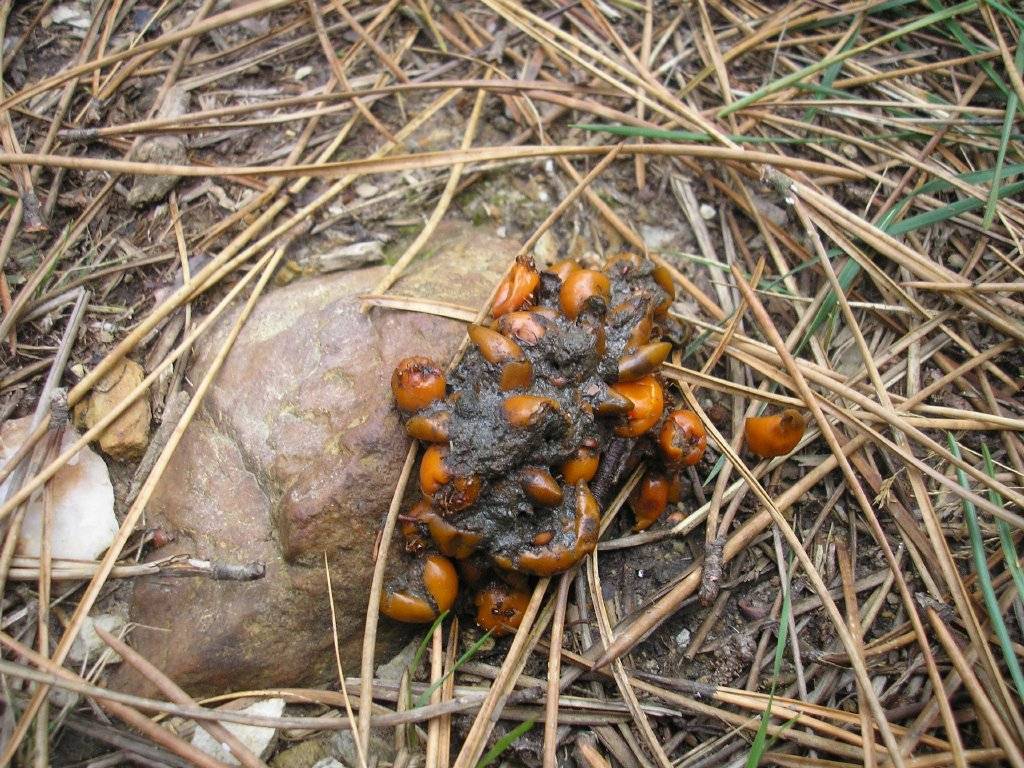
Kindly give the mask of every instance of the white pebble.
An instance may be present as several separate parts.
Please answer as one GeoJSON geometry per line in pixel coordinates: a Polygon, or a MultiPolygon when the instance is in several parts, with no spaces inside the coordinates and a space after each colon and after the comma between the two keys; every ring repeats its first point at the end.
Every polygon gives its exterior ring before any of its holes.
{"type": "MultiPolygon", "coordinates": [[[[114,511],[113,490],[106,465],[101,457],[87,447],[73,456],[49,483],[53,505],[52,528],[49,533],[52,558],[91,561],[97,559],[112,543],[119,527],[114,511]]],[[[37,492],[30,501],[19,533],[17,555],[39,557],[43,510],[43,496],[37,492]]],[[[0,466],[16,452],[27,436],[32,416],[5,422],[0,430],[0,466]]],[[[69,426],[64,432],[62,451],[78,439],[78,434],[69,426]]],[[[6,498],[11,477],[0,486],[0,498],[6,498]]]]}
{"type": "MultiPolygon", "coordinates": [[[[235,736],[256,756],[262,758],[269,754],[276,732],[275,728],[252,726],[225,722],[223,726],[235,736]]],[[[230,765],[239,765],[239,762],[224,745],[219,743],[202,728],[197,728],[193,735],[192,745],[215,759],[230,765]]],[[[285,702],[282,698],[274,698],[255,703],[243,709],[238,713],[263,716],[278,717],[283,713],[285,702]]]]}

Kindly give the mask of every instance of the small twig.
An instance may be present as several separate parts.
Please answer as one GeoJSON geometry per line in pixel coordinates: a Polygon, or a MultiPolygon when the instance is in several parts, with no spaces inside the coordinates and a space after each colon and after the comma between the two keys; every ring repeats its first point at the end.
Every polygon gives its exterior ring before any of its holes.
{"type": "MultiPolygon", "coordinates": [[[[841,540],[837,543],[836,554],[843,587],[844,601],[850,630],[858,640],[857,652],[863,657],[863,635],[860,618],[860,613],[855,591],[853,587],[855,562],[844,544],[841,540]]],[[[869,713],[863,693],[858,688],[858,707],[861,718],[861,736],[866,746],[870,739],[873,743],[873,732],[869,713]]],[[[875,748],[865,749],[865,763],[864,768],[874,768],[876,764],[875,748]]]]}
{"type": "MultiPolygon", "coordinates": [[[[730,590],[724,589],[719,592],[717,597],[694,634],[683,655],[688,660],[693,660],[700,651],[705,639],[718,623],[727,602],[731,594],[730,590]]],[[[706,559],[705,561],[705,570],[709,569],[706,559]]]]}
{"type": "MultiPolygon", "coordinates": [[[[50,633],[49,635],[52,555],[51,541],[53,525],[54,503],[51,485],[46,485],[43,492],[43,510],[40,535],[40,564],[38,582],[39,613],[37,619],[37,636],[39,654],[45,656],[49,654],[50,633]]],[[[50,404],[51,416],[51,434],[47,444],[43,461],[49,460],[58,449],[63,439],[69,415],[65,390],[59,388],[54,390],[50,404]]],[[[37,715],[35,740],[34,759],[37,768],[45,768],[49,763],[49,702],[46,702],[37,715]]]]}
{"type": "Polygon", "coordinates": [[[557,743],[560,667],[566,606],[568,599],[568,592],[574,576],[574,569],[560,576],[552,623],[548,662],[548,681],[546,699],[542,764],[544,768],[557,768],[557,743]]]}
{"type": "MultiPolygon", "coordinates": [[[[430,684],[434,688],[429,699],[431,704],[440,703],[441,699],[440,681],[443,673],[443,626],[439,623],[433,630],[431,641],[431,651],[430,684]]],[[[436,718],[429,722],[427,735],[425,768],[439,768],[439,758],[438,754],[441,735],[441,724],[440,719],[436,718]]]]}
{"type": "MultiPolygon", "coordinates": [[[[263,578],[266,573],[266,564],[259,561],[243,564],[230,564],[195,558],[185,554],[176,555],[150,562],[131,565],[115,565],[108,578],[135,578],[145,576],[186,577],[206,577],[213,580],[230,581],[251,581],[263,578]]],[[[50,572],[52,581],[78,581],[91,579],[99,569],[102,563],[65,560],[52,560],[50,572]]],[[[28,581],[37,579],[41,571],[40,562],[37,558],[15,556],[8,576],[11,581],[28,581]]]]}
{"type": "MultiPolygon", "coordinates": [[[[458,617],[454,615],[450,624],[448,643],[445,655],[443,671],[445,676],[441,688],[440,702],[444,704],[453,700],[455,689],[455,678],[454,674],[459,642],[459,633],[460,625],[458,617]]],[[[452,718],[450,714],[444,714],[439,717],[440,728],[437,763],[440,768],[448,768],[450,761],[450,753],[452,735],[451,730],[452,718]]]]}

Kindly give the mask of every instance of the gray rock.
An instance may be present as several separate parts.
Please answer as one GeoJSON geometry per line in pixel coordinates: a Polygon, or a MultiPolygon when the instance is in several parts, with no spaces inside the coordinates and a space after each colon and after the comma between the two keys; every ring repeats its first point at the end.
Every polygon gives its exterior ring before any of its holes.
{"type": "Polygon", "coordinates": [[[330,756],[330,744],[327,739],[315,738],[300,742],[294,746],[279,751],[270,762],[271,768],[310,768],[321,763],[325,760],[333,760],[330,756]]]}
{"type": "MultiPolygon", "coordinates": [[[[156,164],[183,165],[187,163],[187,151],[182,137],[171,135],[158,135],[144,138],[133,154],[131,160],[156,164]]],[[[127,196],[127,202],[134,207],[140,207],[163,200],[177,184],[181,177],[175,176],[140,176],[135,177],[131,188],[127,196]]],[[[167,94],[157,114],[159,118],[177,117],[187,112],[190,96],[188,91],[180,87],[176,87],[167,94]]]]}
{"type": "MultiPolygon", "coordinates": [[[[230,732],[254,755],[261,758],[269,754],[276,735],[276,729],[235,723],[223,723],[224,727],[230,732]]],[[[192,745],[213,758],[228,765],[240,765],[239,761],[226,746],[218,741],[201,727],[197,727],[192,738],[192,745]]],[[[280,698],[273,698],[254,703],[242,709],[239,713],[269,717],[280,717],[284,710],[285,702],[280,698]]]]}
{"type": "MultiPolygon", "coordinates": [[[[98,616],[86,616],[81,631],[69,650],[68,659],[71,663],[77,666],[83,663],[93,663],[108,647],[99,636],[94,628],[98,626],[116,637],[120,633],[126,622],[122,616],[115,614],[103,614],[98,616]]],[[[110,653],[110,663],[120,663],[121,657],[111,649],[110,653]]]]}
{"type": "MultiPolygon", "coordinates": [[[[187,161],[187,155],[183,141],[177,136],[157,136],[149,138],[139,146],[132,159],[139,162],[169,165],[184,165],[187,161]]],[[[140,207],[163,200],[177,184],[181,177],[177,176],[159,176],[139,175],[135,177],[127,197],[127,202],[134,207],[140,207]]]]}
{"type": "Polygon", "coordinates": [[[378,666],[375,672],[375,678],[380,681],[393,683],[398,686],[402,677],[412,664],[420,643],[420,639],[416,638],[411,641],[387,662],[378,666]]]}
{"type": "MultiPolygon", "coordinates": [[[[352,767],[360,765],[353,735],[350,731],[337,731],[331,740],[331,748],[336,757],[343,765],[352,767]]],[[[378,764],[387,764],[392,762],[395,757],[394,741],[389,734],[379,728],[370,731],[370,739],[367,754],[376,758],[378,764]]]]}
{"type": "MultiPolygon", "coordinates": [[[[448,361],[465,335],[462,323],[423,314],[377,309],[361,315],[357,296],[370,291],[386,270],[382,267],[339,273],[273,290],[259,302],[175,453],[147,508],[147,524],[174,534],[174,541],[153,553],[153,558],[184,553],[225,563],[266,562],[266,578],[246,583],[193,578],[149,578],[136,581],[131,618],[137,625],[130,643],[183,687],[195,694],[318,683],[336,677],[323,557],[327,553],[331,570],[342,662],[346,672],[358,669],[374,542],[398,478],[408,442],[391,402],[389,379],[397,360],[416,353],[448,361]]],[[[392,293],[453,301],[475,307],[484,302],[518,247],[464,223],[444,224],[392,293]]],[[[198,383],[231,325],[231,316],[197,349],[197,362],[187,381],[198,383]]],[[[380,660],[390,658],[411,635],[409,629],[383,619],[377,645],[380,660]]],[[[123,665],[112,682],[123,689],[152,694],[149,684],[123,665]]]]}

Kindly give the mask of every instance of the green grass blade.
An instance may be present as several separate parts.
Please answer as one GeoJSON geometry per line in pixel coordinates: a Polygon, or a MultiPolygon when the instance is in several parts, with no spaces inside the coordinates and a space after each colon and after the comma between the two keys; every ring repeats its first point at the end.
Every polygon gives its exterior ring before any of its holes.
{"type": "MultiPolygon", "coordinates": [[[[798,354],[822,325],[829,321],[838,307],[838,299],[834,292],[830,291],[824,299],[795,351],[798,354]]],[[[861,271],[860,265],[853,259],[849,259],[841,268],[837,276],[840,286],[845,294],[861,271]]],[[[838,255],[840,250],[832,248],[827,253],[830,259],[838,255]]]]}
{"type": "MultiPolygon", "coordinates": [[[[893,237],[897,237],[911,231],[936,224],[983,207],[982,201],[972,198],[962,199],[943,207],[928,211],[893,223],[898,215],[917,195],[948,190],[953,185],[943,180],[933,180],[902,199],[876,224],[877,228],[893,237]]],[[[989,169],[957,175],[957,178],[969,183],[995,183],[996,179],[1008,178],[1024,173],[1024,164],[1014,164],[998,169],[989,169]]],[[[831,290],[823,301],[807,329],[796,351],[802,350],[819,328],[833,316],[838,306],[837,298],[831,290]]],[[[838,273],[839,282],[845,294],[861,270],[860,264],[850,258],[838,273]]],[[[1024,181],[998,188],[998,198],[1011,197],[1024,191],[1024,181]]],[[[839,254],[840,250],[832,248],[828,252],[830,258],[839,254]]]]}
{"type": "MultiPolygon", "coordinates": [[[[895,237],[920,228],[929,226],[981,208],[986,204],[974,198],[965,198],[945,206],[910,217],[895,224],[887,230],[890,235],[895,237]]],[[[998,189],[997,196],[1000,200],[1005,197],[1013,197],[1024,191],[1024,180],[998,189]]]]}
{"type": "MultiPolygon", "coordinates": [[[[1024,573],[1012,537],[1012,533],[1009,525],[1005,520],[997,519],[996,523],[1000,538],[1001,545],[1005,561],[1018,591],[1019,598],[1024,600],[1024,573]]],[[[994,468],[990,452],[986,443],[982,443],[982,451],[985,462],[985,471],[991,477],[995,477],[994,468]]],[[[988,495],[990,500],[995,506],[1003,507],[1003,502],[999,493],[992,489],[988,489],[988,495]]]]}
{"type": "MultiPolygon", "coordinates": [[[[1017,92],[1013,89],[1007,99],[1006,109],[995,166],[995,174],[990,188],[990,192],[983,219],[983,228],[987,230],[992,225],[999,196],[999,188],[1000,172],[1004,163],[1019,99],[1017,92]]],[[[1015,65],[1018,71],[1024,70],[1024,45],[1018,44],[1014,60],[1015,65]]]]}
{"type": "Polygon", "coordinates": [[[986,4],[995,8],[1012,20],[1015,25],[1022,31],[1024,31],[1024,18],[1018,14],[1013,10],[998,0],[986,0],[986,4]]]}
{"type": "MultiPolygon", "coordinates": [[[[944,21],[944,25],[959,44],[971,55],[990,52],[991,49],[983,48],[974,44],[964,31],[961,25],[951,18],[944,21]]],[[[1011,90],[988,61],[978,61],[979,66],[1007,99],[1011,90]]],[[[940,10],[942,6],[939,0],[927,0],[929,7],[934,11],[940,10]]]]}
{"type": "Polygon", "coordinates": [[[486,768],[492,764],[520,737],[531,730],[535,724],[533,720],[527,720],[517,726],[496,742],[477,764],[476,768],[486,768]]]}
{"type": "Polygon", "coordinates": [[[796,723],[799,716],[797,715],[781,724],[779,732],[767,740],[766,747],[768,749],[772,748],[782,737],[786,731],[796,723]]]}
{"type": "Polygon", "coordinates": [[[761,716],[761,720],[746,761],[746,768],[757,768],[767,746],[767,729],[771,715],[772,704],[778,678],[781,672],[781,666],[788,634],[789,620],[791,610],[790,591],[787,568],[787,581],[782,584],[783,596],[773,662],[773,679],[766,708],[761,716]]]}
{"type": "Polygon", "coordinates": [[[774,81],[752,93],[719,110],[716,117],[721,118],[746,107],[767,96],[791,86],[833,65],[844,61],[877,46],[885,44],[916,31],[953,18],[960,14],[974,10],[978,7],[976,0],[969,0],[922,16],[863,45],[855,47],[829,58],[824,59],[774,81]]]}
{"type": "MultiPolygon", "coordinates": [[[[1000,169],[991,168],[954,175],[959,180],[973,185],[993,183],[997,181],[1004,181],[1024,173],[1024,164],[1010,164],[1000,169]]],[[[934,179],[920,187],[900,200],[892,209],[897,211],[903,208],[916,197],[922,195],[929,195],[952,190],[954,185],[943,179],[934,179]]]]}
{"type": "Polygon", "coordinates": [[[433,622],[420,643],[418,647],[408,671],[411,678],[419,667],[421,663],[428,644],[436,628],[441,624],[448,614],[447,610],[441,613],[433,622]]]}
{"type": "MultiPolygon", "coordinates": [[[[658,141],[670,141],[700,143],[711,143],[714,139],[709,133],[703,132],[658,129],[649,127],[614,124],[574,124],[570,127],[590,131],[600,131],[614,135],[628,137],[640,137],[658,141]]],[[[783,136],[748,136],[736,134],[727,134],[728,138],[735,143],[759,145],[795,145],[818,144],[824,145],[840,143],[840,139],[828,136],[803,138],[783,136]]],[[[878,140],[908,137],[914,133],[910,131],[900,131],[867,136],[864,140],[878,140]]]]}
{"type": "MultiPolygon", "coordinates": [[[[794,25],[790,31],[809,31],[824,28],[829,28],[842,21],[853,16],[853,13],[841,13],[794,25]]],[[[869,15],[876,15],[899,9],[903,7],[916,4],[920,0],[891,0],[887,2],[883,2],[861,11],[869,15]]]]}
{"type": "MultiPolygon", "coordinates": [[[[831,89],[834,82],[842,70],[842,62],[835,62],[826,68],[821,78],[821,86],[831,89]]],[[[857,33],[859,30],[864,17],[855,17],[853,24],[853,32],[841,48],[840,53],[846,52],[853,46],[858,36],[857,33]]],[[[811,122],[818,111],[818,107],[809,107],[805,112],[803,118],[803,122],[811,122]]]]}
{"type": "Polygon", "coordinates": [[[428,702],[431,695],[447,678],[453,674],[464,664],[471,660],[485,642],[492,636],[493,629],[487,631],[484,635],[472,644],[456,661],[451,670],[450,670],[438,680],[429,686],[416,700],[416,707],[424,706],[428,702]]]}
{"type": "MultiPolygon", "coordinates": [[[[656,129],[639,126],[633,126],[617,124],[574,124],[569,127],[590,131],[602,131],[610,134],[627,137],[639,137],[657,140],[688,142],[708,142],[712,140],[710,133],[689,131],[656,129]]],[[[729,137],[735,140],[740,140],[739,137],[729,137]]]]}
{"type": "MultiPolygon", "coordinates": [[[[962,502],[970,538],[973,559],[984,602],[994,631],[999,641],[1008,670],[1022,702],[1024,702],[1024,676],[1014,650],[1000,610],[988,568],[976,508],[966,497],[962,502]]],[[[955,458],[960,459],[961,455],[957,441],[951,433],[947,433],[947,439],[950,451],[955,458]]],[[[967,490],[971,487],[966,473],[957,466],[958,483],[967,490]]]]}

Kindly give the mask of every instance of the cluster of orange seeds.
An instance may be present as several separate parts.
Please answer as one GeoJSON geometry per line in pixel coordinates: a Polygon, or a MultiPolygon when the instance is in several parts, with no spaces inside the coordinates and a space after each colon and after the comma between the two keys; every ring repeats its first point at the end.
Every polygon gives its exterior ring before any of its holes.
{"type": "MultiPolygon", "coordinates": [[[[692,410],[666,410],[665,391],[656,372],[685,333],[667,311],[675,296],[669,272],[645,258],[629,253],[611,257],[601,271],[566,260],[540,272],[528,257],[520,258],[497,290],[489,324],[469,326],[471,348],[449,377],[428,357],[410,357],[399,362],[390,385],[410,436],[427,444],[417,473],[422,499],[398,519],[405,544],[380,603],[383,614],[400,621],[427,622],[457,603],[460,582],[473,588],[478,625],[501,635],[515,630],[527,608],[530,576],[550,576],[568,570],[596,547],[603,497],[631,466],[647,457],[649,468],[629,502],[639,531],[653,524],[682,493],[680,470],[701,460],[707,442],[703,426],[692,410]]],[[[765,441],[784,445],[791,425],[786,423],[765,441]]]]}

